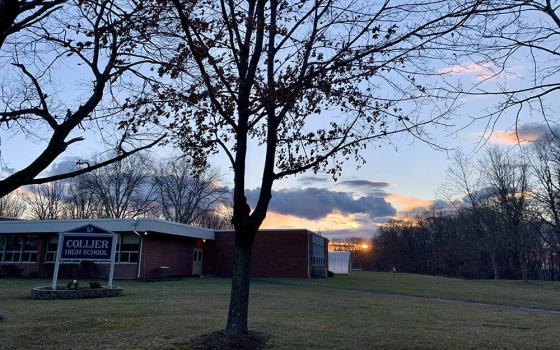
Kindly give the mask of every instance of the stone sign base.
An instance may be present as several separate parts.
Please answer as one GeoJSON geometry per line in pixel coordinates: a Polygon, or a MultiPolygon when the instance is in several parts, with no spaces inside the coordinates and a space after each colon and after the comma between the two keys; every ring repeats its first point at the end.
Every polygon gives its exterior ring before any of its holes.
{"type": "Polygon", "coordinates": [[[60,289],[54,290],[50,287],[44,286],[46,287],[37,287],[32,289],[31,296],[34,299],[48,300],[63,299],[80,299],[91,298],[114,297],[122,295],[123,289],[121,288],[90,288],[68,289],[60,289]]]}

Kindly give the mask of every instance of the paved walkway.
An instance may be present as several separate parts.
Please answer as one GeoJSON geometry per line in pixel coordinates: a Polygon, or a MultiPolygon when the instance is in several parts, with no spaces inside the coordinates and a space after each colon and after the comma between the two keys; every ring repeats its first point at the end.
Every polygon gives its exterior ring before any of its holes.
{"type": "Polygon", "coordinates": [[[386,298],[410,300],[422,300],[442,303],[464,305],[470,305],[485,308],[494,308],[512,312],[519,312],[538,313],[550,315],[560,315],[560,310],[526,307],[503,304],[483,302],[468,300],[461,300],[424,296],[395,293],[360,290],[345,288],[340,288],[311,285],[295,281],[263,279],[255,278],[251,280],[256,283],[282,285],[298,287],[304,287],[317,289],[363,296],[374,296],[386,298]]]}

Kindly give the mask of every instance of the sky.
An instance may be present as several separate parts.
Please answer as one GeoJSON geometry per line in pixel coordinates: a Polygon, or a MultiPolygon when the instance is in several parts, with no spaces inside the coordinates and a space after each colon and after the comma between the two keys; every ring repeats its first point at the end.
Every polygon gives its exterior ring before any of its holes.
{"type": "MultiPolygon", "coordinates": [[[[375,234],[379,225],[392,218],[399,218],[418,208],[428,208],[441,200],[438,191],[445,181],[446,170],[450,165],[449,157],[456,149],[461,149],[475,157],[484,143],[512,146],[518,143],[514,131],[517,116],[511,111],[502,116],[493,127],[493,132],[487,132],[485,120],[471,124],[471,119],[483,115],[497,103],[497,97],[468,96],[461,99],[461,108],[455,112],[452,126],[429,128],[430,137],[443,149],[437,149],[428,144],[404,135],[397,136],[367,149],[363,154],[367,164],[357,168],[355,163],[349,162],[344,165],[342,175],[336,183],[327,175],[320,173],[306,173],[280,180],[276,182],[264,228],[305,228],[320,232],[331,239],[355,236],[370,237],[375,234]]],[[[434,67],[451,84],[473,85],[484,82],[487,86],[494,87],[507,81],[508,86],[524,86],[530,77],[530,69],[523,57],[510,61],[508,72],[487,81],[491,75],[493,67],[467,61],[434,67]]],[[[12,135],[1,129],[0,134],[1,156],[5,170],[18,169],[24,166],[40,151],[43,140],[30,140],[20,135],[12,135]]],[[[99,149],[99,139],[78,129],[77,133],[86,135],[86,141],[74,145],[49,169],[48,173],[58,173],[72,165],[78,157],[86,157],[99,149]]],[[[246,195],[250,204],[254,206],[258,193],[263,155],[262,148],[250,147],[247,160],[246,195]]],[[[536,139],[543,133],[543,119],[538,115],[524,110],[518,121],[518,132],[522,142],[536,139]]],[[[232,172],[224,155],[211,156],[211,163],[222,175],[222,185],[233,187],[232,172]]],[[[68,100],[74,99],[87,77],[76,79],[75,84],[62,84],[66,87],[59,92],[68,100]]],[[[168,147],[151,150],[155,157],[164,157],[177,151],[168,147]]],[[[560,103],[550,96],[543,102],[552,110],[558,110],[560,103]]],[[[64,67],[66,76],[80,76],[70,68],[64,67]]]]}
{"type": "MultiPolygon", "coordinates": [[[[368,148],[364,153],[366,164],[359,168],[351,162],[345,164],[341,177],[336,182],[326,174],[304,173],[275,182],[273,196],[263,228],[306,228],[320,233],[332,239],[348,237],[372,237],[382,223],[392,218],[399,218],[418,208],[427,208],[442,200],[437,191],[445,181],[446,171],[450,164],[449,157],[456,148],[471,151],[482,142],[514,146],[517,142],[513,129],[514,121],[509,118],[503,118],[496,127],[493,134],[484,135],[484,125],[475,125],[457,134],[452,133],[447,129],[432,129],[429,134],[448,150],[440,150],[417,140],[402,136],[391,139],[391,143],[382,143],[375,147],[368,148]]],[[[8,167],[19,168],[28,162],[41,148],[40,143],[34,143],[21,137],[3,137],[3,159],[8,167]]],[[[259,175],[263,156],[256,148],[248,154],[247,189],[246,195],[250,204],[254,206],[258,197],[259,175]]],[[[76,147],[72,148],[49,169],[48,173],[59,173],[70,168],[79,157],[95,152],[98,146],[87,141],[76,147]]],[[[537,139],[543,133],[543,124],[529,119],[520,124],[518,131],[522,141],[537,139]]],[[[232,173],[225,158],[215,155],[210,162],[222,175],[222,185],[233,187],[232,173]]],[[[470,116],[480,111],[480,101],[466,101],[460,116],[456,117],[456,123],[466,123],[470,116]]],[[[154,157],[164,157],[176,151],[168,149],[153,149],[154,157]]],[[[477,73],[456,74],[462,79],[478,79],[477,73]]]]}

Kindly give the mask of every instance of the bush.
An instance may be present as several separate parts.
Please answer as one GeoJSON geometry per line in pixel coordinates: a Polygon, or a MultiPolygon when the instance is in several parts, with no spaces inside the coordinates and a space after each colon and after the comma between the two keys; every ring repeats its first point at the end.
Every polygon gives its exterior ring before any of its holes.
{"type": "Polygon", "coordinates": [[[78,289],[79,287],[79,282],[77,280],[73,280],[73,281],[68,282],[66,286],[69,289],[78,289]]]}
{"type": "Polygon", "coordinates": [[[96,281],[90,281],[89,284],[91,289],[97,289],[102,288],[102,287],[101,283],[100,283],[96,281]]]}
{"type": "Polygon", "coordinates": [[[327,270],[327,276],[330,277],[334,277],[334,273],[333,272],[329,270],[328,272],[327,270]]]}

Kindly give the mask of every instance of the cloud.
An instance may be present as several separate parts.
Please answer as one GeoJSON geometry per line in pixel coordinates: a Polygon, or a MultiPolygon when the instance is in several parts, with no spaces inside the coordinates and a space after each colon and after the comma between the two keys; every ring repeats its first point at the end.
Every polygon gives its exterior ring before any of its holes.
{"type": "Polygon", "coordinates": [[[433,200],[418,198],[419,197],[401,195],[395,194],[390,194],[386,196],[387,200],[399,210],[399,212],[409,212],[416,209],[423,208],[430,208],[434,204],[433,200]]]}
{"type": "Polygon", "coordinates": [[[466,65],[454,65],[438,69],[437,73],[441,74],[450,75],[461,75],[466,74],[483,73],[488,71],[488,68],[492,66],[489,64],[483,64],[474,63],[466,65]]]}
{"type": "Polygon", "coordinates": [[[484,63],[458,64],[438,69],[437,73],[442,75],[451,76],[456,76],[473,75],[476,82],[481,82],[498,77],[518,78],[520,74],[526,70],[526,67],[522,65],[518,65],[510,67],[506,70],[490,62],[484,63]]]}
{"type": "Polygon", "coordinates": [[[447,209],[451,207],[451,205],[449,202],[439,199],[435,199],[437,200],[434,200],[431,206],[431,208],[433,208],[437,210],[442,210],[447,209]]]}
{"type": "Polygon", "coordinates": [[[391,186],[391,184],[387,182],[366,180],[360,179],[362,180],[351,180],[343,181],[339,182],[336,186],[338,186],[350,189],[353,191],[357,191],[370,194],[374,193],[379,194],[385,194],[384,189],[391,186]]]}
{"type": "Polygon", "coordinates": [[[9,167],[4,165],[0,165],[0,178],[2,179],[7,177],[15,173],[17,170],[14,168],[9,167]]]}
{"type": "Polygon", "coordinates": [[[321,233],[322,235],[331,240],[342,240],[348,238],[353,238],[357,237],[365,239],[370,239],[377,235],[379,229],[379,225],[374,225],[369,227],[364,227],[353,229],[340,229],[322,232],[321,233]]]}
{"type": "MultiPolygon", "coordinates": [[[[380,218],[389,217],[395,215],[396,211],[391,204],[387,202],[383,196],[375,195],[369,195],[355,199],[350,192],[342,192],[330,191],[326,189],[314,188],[306,188],[304,189],[296,189],[273,191],[272,199],[270,203],[269,209],[279,214],[290,215],[312,220],[323,218],[334,212],[338,212],[344,215],[355,214],[364,214],[371,218],[380,218]]],[[[259,189],[246,191],[246,195],[250,204],[254,207],[258,199],[259,189]]]]}
{"type": "MultiPolygon", "coordinates": [[[[329,188],[284,189],[273,192],[267,215],[262,228],[305,228],[322,234],[330,239],[353,237],[371,238],[377,233],[379,226],[396,217],[405,216],[413,210],[420,210],[442,205],[436,201],[428,200],[415,197],[391,194],[384,190],[393,185],[388,182],[359,179],[342,181],[329,188]]],[[[254,207],[258,199],[259,189],[245,191],[250,205],[254,207]]]]}
{"type": "Polygon", "coordinates": [[[77,170],[78,169],[76,165],[77,163],[81,158],[79,157],[63,157],[61,161],[55,163],[47,170],[46,175],[51,176],[62,174],[77,170]]]}
{"type": "MultiPolygon", "coordinates": [[[[537,141],[546,136],[551,134],[551,128],[547,125],[536,123],[529,123],[517,126],[517,131],[514,127],[510,130],[498,132],[494,132],[489,139],[495,143],[506,144],[527,143],[537,141]]],[[[552,132],[556,133],[560,133],[560,127],[556,126],[552,126],[552,132]]]]}
{"type": "Polygon", "coordinates": [[[332,178],[328,177],[316,176],[304,176],[298,179],[298,181],[304,185],[312,185],[320,183],[327,183],[332,181],[332,178]]]}
{"type": "Polygon", "coordinates": [[[336,211],[330,213],[323,217],[316,220],[313,220],[294,215],[277,213],[273,211],[269,211],[265,221],[262,226],[264,228],[304,228],[316,231],[339,229],[355,229],[359,227],[361,223],[356,220],[355,214],[346,215],[336,211]]]}
{"type": "Polygon", "coordinates": [[[277,213],[273,211],[268,211],[266,219],[263,223],[262,228],[304,228],[312,231],[317,232],[330,239],[349,237],[356,237],[371,238],[377,231],[378,225],[374,223],[365,223],[361,214],[351,214],[347,215],[336,211],[328,214],[324,217],[317,220],[312,220],[292,215],[288,215],[277,213]]]}

